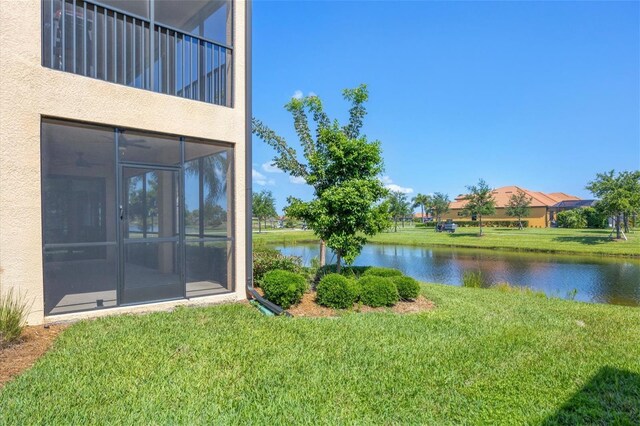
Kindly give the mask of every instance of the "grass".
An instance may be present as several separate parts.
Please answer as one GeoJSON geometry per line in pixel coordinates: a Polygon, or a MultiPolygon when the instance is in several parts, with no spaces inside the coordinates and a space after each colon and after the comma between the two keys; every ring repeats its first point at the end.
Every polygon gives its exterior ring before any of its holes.
{"type": "Polygon", "coordinates": [[[31,369],[0,390],[0,423],[21,424],[177,424],[286,424],[290,423],[347,424],[448,424],[452,423],[487,424],[638,424],[640,420],[640,309],[539,298],[534,295],[426,284],[421,291],[438,305],[433,311],[410,315],[348,313],[336,319],[266,317],[250,306],[238,304],[205,308],[180,308],[171,313],[113,317],[81,322],[63,332],[52,350],[31,369]]]}
{"type": "MultiPolygon", "coordinates": [[[[479,230],[475,227],[460,228],[454,233],[436,233],[430,228],[407,227],[398,229],[398,232],[385,232],[369,239],[370,243],[383,244],[396,244],[416,246],[440,246],[513,250],[554,253],[592,254],[610,256],[640,257],[640,229],[627,234],[629,241],[611,241],[608,236],[611,230],[542,228],[526,228],[522,230],[515,228],[484,228],[484,237],[478,237],[479,230]]],[[[288,244],[318,241],[311,231],[271,230],[259,234],[253,233],[256,244],[288,244]]]]}

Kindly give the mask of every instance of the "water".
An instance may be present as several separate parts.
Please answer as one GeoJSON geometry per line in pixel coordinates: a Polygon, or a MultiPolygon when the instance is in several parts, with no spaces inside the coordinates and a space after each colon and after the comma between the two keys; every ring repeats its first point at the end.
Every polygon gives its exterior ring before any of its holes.
{"type": "MultiPolygon", "coordinates": [[[[366,245],[354,265],[369,265],[395,268],[421,281],[461,285],[464,271],[481,271],[485,285],[501,282],[507,282],[513,285],[527,286],[535,290],[542,291],[549,296],[579,300],[589,302],[636,306],[640,306],[640,259],[636,259],[530,253],[518,253],[480,249],[434,248],[416,247],[397,245],[366,245]]],[[[307,266],[319,253],[319,246],[315,244],[300,244],[291,246],[273,246],[285,254],[300,256],[307,266]]],[[[328,262],[336,259],[328,252],[328,262]]]]}

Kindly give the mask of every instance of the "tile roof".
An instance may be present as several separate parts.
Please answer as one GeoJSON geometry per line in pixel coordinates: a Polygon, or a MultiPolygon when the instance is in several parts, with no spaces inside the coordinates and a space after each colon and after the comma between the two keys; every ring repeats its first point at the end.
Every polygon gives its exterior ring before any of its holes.
{"type": "MultiPolygon", "coordinates": [[[[538,191],[533,191],[515,186],[507,186],[503,187],[497,188],[492,191],[493,196],[496,201],[496,207],[505,207],[508,203],[510,197],[519,190],[521,190],[527,194],[531,199],[531,207],[547,207],[552,206],[562,201],[569,200],[580,200],[578,197],[560,192],[551,193],[549,194],[538,191]]],[[[462,209],[466,204],[465,195],[460,194],[450,205],[450,209],[462,209]]]]}

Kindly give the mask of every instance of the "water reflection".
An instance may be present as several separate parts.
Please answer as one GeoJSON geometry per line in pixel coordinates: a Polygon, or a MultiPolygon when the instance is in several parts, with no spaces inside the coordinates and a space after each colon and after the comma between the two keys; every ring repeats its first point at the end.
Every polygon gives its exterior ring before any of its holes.
{"type": "MultiPolygon", "coordinates": [[[[481,271],[485,285],[501,282],[530,287],[543,292],[550,296],[592,302],[634,306],[640,306],[640,259],[630,259],[531,253],[515,253],[488,250],[448,248],[430,248],[395,245],[366,245],[354,265],[372,265],[396,268],[421,281],[460,285],[465,271],[481,271]]],[[[318,257],[319,247],[313,243],[289,246],[275,246],[285,254],[300,256],[307,266],[314,257],[318,257]]],[[[332,260],[332,254],[328,253],[328,259],[332,260]]]]}

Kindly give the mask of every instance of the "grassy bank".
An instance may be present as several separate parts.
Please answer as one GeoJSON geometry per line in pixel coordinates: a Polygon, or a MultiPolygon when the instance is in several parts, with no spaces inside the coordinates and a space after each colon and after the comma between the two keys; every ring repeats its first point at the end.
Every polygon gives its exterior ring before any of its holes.
{"type": "MultiPolygon", "coordinates": [[[[608,237],[610,230],[539,228],[529,228],[522,230],[511,228],[484,228],[484,237],[478,237],[479,228],[460,228],[453,234],[435,232],[431,229],[409,227],[398,229],[398,232],[386,232],[372,237],[369,242],[380,244],[393,244],[419,246],[440,246],[514,250],[539,252],[589,254],[615,256],[640,257],[640,230],[627,234],[629,241],[611,241],[608,237]]],[[[271,230],[259,234],[254,232],[254,241],[258,244],[264,243],[287,244],[317,241],[311,231],[271,230]]]]}
{"type": "Polygon", "coordinates": [[[640,422],[640,309],[562,301],[490,290],[425,285],[422,292],[437,304],[436,310],[414,315],[376,314],[347,314],[337,319],[272,318],[263,316],[247,305],[231,305],[138,316],[120,316],[79,323],[65,330],[53,348],[37,365],[0,391],[0,424],[132,423],[275,424],[292,423],[385,423],[556,424],[606,423],[633,424],[640,422]]]}

